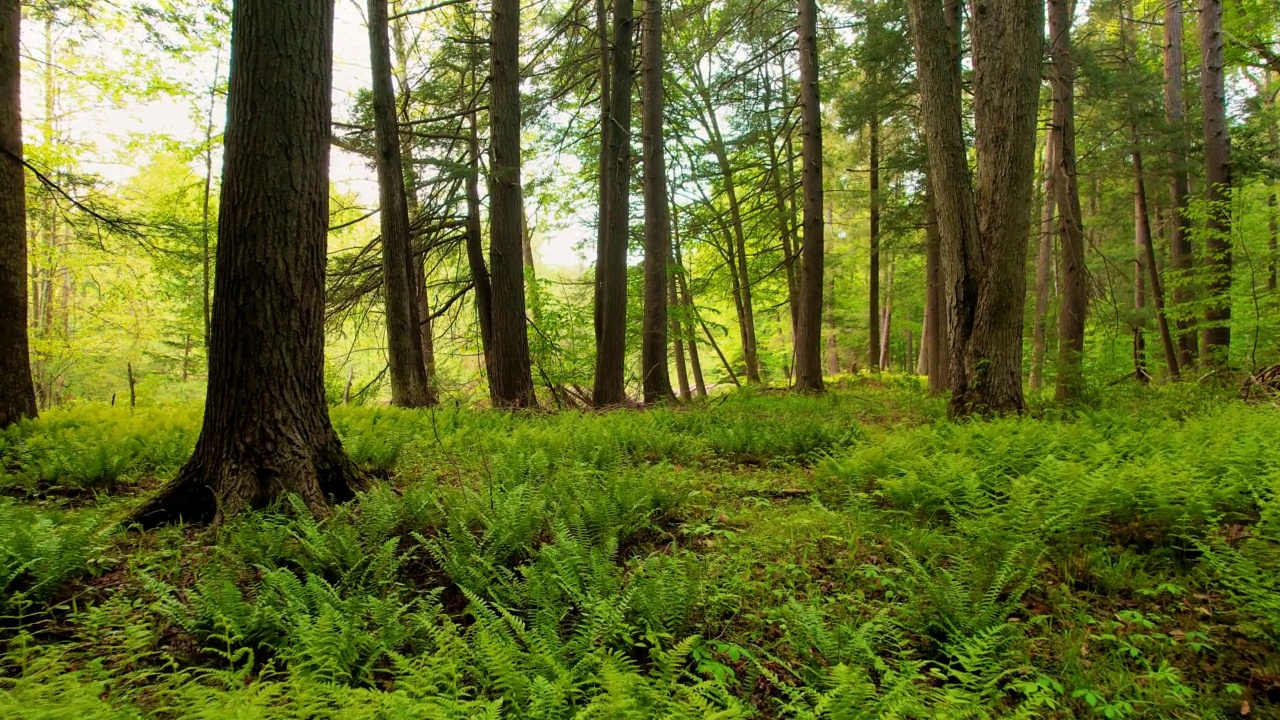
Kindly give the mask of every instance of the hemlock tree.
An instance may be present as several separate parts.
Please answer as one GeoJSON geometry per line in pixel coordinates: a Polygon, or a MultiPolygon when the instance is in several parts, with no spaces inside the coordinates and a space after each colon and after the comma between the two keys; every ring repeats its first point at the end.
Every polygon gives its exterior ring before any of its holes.
{"type": "Polygon", "coordinates": [[[1207,268],[1206,307],[1202,354],[1205,365],[1228,368],[1231,336],[1231,289],[1232,281],[1231,208],[1230,204],[1232,179],[1224,84],[1224,37],[1222,29],[1222,0],[1200,0],[1200,38],[1202,61],[1201,81],[1205,160],[1206,197],[1208,204],[1204,261],[1207,268]]]}
{"type": "Polygon", "coordinates": [[[27,327],[27,238],[21,112],[20,32],[21,12],[19,0],[0,0],[0,428],[38,414],[30,366],[27,327]]]}
{"type": "MultiPolygon", "coordinates": [[[[1165,116],[1170,130],[1169,160],[1171,169],[1169,176],[1170,210],[1176,216],[1172,218],[1169,245],[1170,270],[1176,273],[1172,285],[1171,300],[1174,305],[1181,306],[1191,301],[1192,297],[1187,276],[1192,268],[1193,249],[1191,241],[1191,221],[1187,213],[1189,192],[1186,127],[1182,89],[1183,75],[1183,21],[1182,0],[1166,0],[1164,19],[1164,44],[1163,59],[1165,116]]],[[[1198,341],[1189,321],[1185,318],[1178,321],[1179,362],[1182,367],[1188,367],[1195,363],[1198,352],[1198,341]]]]}
{"type": "Polygon", "coordinates": [[[820,106],[816,23],[817,7],[815,0],[799,0],[798,19],[800,62],[800,94],[802,137],[802,190],[803,194],[802,225],[802,268],[795,343],[796,390],[810,392],[823,392],[821,328],[824,261],[821,110],[820,106]]]}
{"type": "Polygon", "coordinates": [[[526,316],[522,230],[523,216],[521,185],[519,42],[519,0],[495,0],[492,7],[491,46],[490,262],[492,357],[488,359],[492,400],[496,406],[510,408],[534,407],[536,400],[532,380],[526,316]]]}
{"type": "Polygon", "coordinates": [[[1020,412],[1023,408],[1021,373],[1026,258],[1036,134],[1037,111],[1043,40],[1044,8],[1041,0],[1014,0],[989,4],[974,16],[971,32],[977,162],[976,183],[969,170],[962,123],[960,50],[957,22],[948,24],[942,3],[935,0],[910,0],[910,15],[917,60],[922,124],[927,142],[931,180],[940,228],[950,331],[952,396],[948,413],[955,417],[978,414],[1020,412]]]}
{"type": "MultiPolygon", "coordinates": [[[[664,107],[662,31],[662,0],[645,0],[646,21],[642,38],[643,78],[642,150],[645,213],[644,292],[643,328],[641,362],[643,396],[646,403],[675,401],[669,375],[667,339],[668,259],[671,252],[671,226],[666,175],[664,136],[664,107]]],[[[683,386],[687,395],[687,379],[683,386]]]]}
{"type": "Polygon", "coordinates": [[[372,98],[375,140],[374,157],[378,178],[382,243],[382,276],[387,335],[387,353],[393,405],[406,408],[427,407],[437,403],[427,375],[420,329],[422,322],[414,286],[417,273],[413,270],[414,254],[410,237],[410,225],[397,117],[389,34],[387,0],[369,0],[367,21],[369,34],[372,75],[372,98]]]}
{"type": "Polygon", "coordinates": [[[218,522],[239,511],[268,504],[283,493],[297,493],[316,516],[327,514],[330,499],[347,500],[363,482],[331,426],[325,402],[323,337],[331,107],[333,0],[237,0],[233,10],[230,79],[207,398],[202,430],[192,458],[160,493],[137,510],[134,517],[147,526],[174,520],[218,522]]]}

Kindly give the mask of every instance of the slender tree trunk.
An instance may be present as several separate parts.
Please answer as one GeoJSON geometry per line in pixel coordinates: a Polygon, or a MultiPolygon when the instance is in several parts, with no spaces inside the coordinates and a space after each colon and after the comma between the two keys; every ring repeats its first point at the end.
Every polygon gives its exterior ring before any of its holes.
{"type": "MultiPolygon", "coordinates": [[[[1134,293],[1133,304],[1139,315],[1146,307],[1146,290],[1144,278],[1145,251],[1143,236],[1149,236],[1149,227],[1147,223],[1145,199],[1135,191],[1135,250],[1133,280],[1134,293]]],[[[1145,339],[1142,323],[1136,320],[1132,326],[1133,342],[1132,356],[1134,367],[1134,378],[1145,384],[1149,382],[1150,376],[1147,370],[1145,339]]]]}
{"type": "Polygon", "coordinates": [[[479,188],[480,167],[479,158],[480,154],[476,110],[473,105],[468,115],[469,137],[469,163],[466,181],[466,199],[467,215],[465,245],[468,263],[471,274],[486,373],[491,378],[493,373],[492,362],[495,353],[492,326],[492,286],[484,255],[479,188]]]}
{"type": "MultiPolygon", "coordinates": [[[[673,342],[679,392],[679,397],[682,403],[688,403],[691,399],[691,393],[684,344],[684,333],[678,313],[671,313],[669,318],[670,326],[670,332],[673,342]]],[[[671,308],[676,308],[680,307],[677,288],[678,282],[674,279],[667,283],[668,303],[671,308]]]]}
{"type": "Polygon", "coordinates": [[[30,364],[27,325],[27,236],[21,112],[20,28],[21,13],[19,0],[0,0],[0,430],[22,419],[37,417],[37,408],[30,364]]]}
{"type": "Polygon", "coordinates": [[[933,191],[929,188],[926,233],[926,261],[927,291],[926,298],[929,308],[929,321],[926,340],[928,363],[929,389],[932,394],[939,394],[950,390],[950,349],[948,339],[947,303],[941,258],[942,242],[933,191]]]}
{"type": "Polygon", "coordinates": [[[827,373],[834,376],[840,372],[838,333],[838,329],[835,310],[835,295],[836,287],[834,273],[828,280],[827,295],[825,299],[826,309],[827,338],[826,345],[826,365],[827,373]]]}
{"type": "Polygon", "coordinates": [[[1135,148],[1132,156],[1135,178],[1135,239],[1142,254],[1140,263],[1146,265],[1150,296],[1156,317],[1167,368],[1170,380],[1179,380],[1180,374],[1177,353],[1165,310],[1165,305],[1150,227],[1144,174],[1141,153],[1137,149],[1138,138],[1135,126],[1133,137],[1135,148]]]}
{"type": "Polygon", "coordinates": [[[1068,0],[1048,0],[1054,137],[1057,141],[1055,190],[1062,263],[1062,301],[1059,311],[1059,363],[1055,397],[1061,401],[1077,400],[1084,392],[1083,361],[1085,327],[1088,306],[1084,235],[1076,171],[1074,116],[1074,81],[1075,67],[1070,38],[1071,17],[1068,0]]]}
{"type": "Polygon", "coordinates": [[[593,403],[598,407],[618,405],[626,401],[625,382],[627,304],[627,253],[629,234],[630,157],[631,133],[633,0],[614,0],[612,72],[606,139],[608,189],[606,209],[602,211],[607,221],[606,242],[599,243],[595,306],[596,358],[593,403]]]}
{"type": "Polygon", "coordinates": [[[644,65],[643,86],[644,97],[642,127],[645,216],[644,314],[643,323],[642,358],[643,396],[646,403],[675,400],[669,377],[667,335],[668,272],[667,261],[672,247],[664,148],[664,109],[662,27],[662,0],[645,0],[646,20],[643,36],[642,56],[644,65]]]}
{"type": "MultiPolygon", "coordinates": [[[[783,251],[783,266],[786,274],[791,330],[793,339],[798,318],[798,300],[799,290],[798,275],[796,271],[796,256],[793,216],[788,210],[786,192],[782,185],[782,171],[780,155],[777,148],[778,137],[772,124],[772,106],[771,79],[766,69],[765,78],[764,109],[770,166],[769,179],[774,197],[774,210],[777,216],[778,231],[783,251]]],[[[785,126],[778,129],[778,133],[785,132],[785,126]]],[[[782,80],[785,85],[785,74],[782,80]]]]}
{"type": "Polygon", "coordinates": [[[798,0],[798,25],[801,87],[800,92],[803,170],[801,179],[804,199],[802,217],[803,239],[803,268],[800,284],[800,303],[796,335],[795,388],[804,392],[821,392],[825,390],[822,373],[821,330],[824,262],[823,185],[821,113],[819,91],[819,65],[817,43],[817,0],[798,0]]]}
{"type": "Polygon", "coordinates": [[[886,293],[878,324],[880,354],[878,359],[880,368],[887,370],[891,369],[891,333],[892,305],[894,274],[894,263],[891,256],[888,274],[886,293]]]}
{"type": "Polygon", "coordinates": [[[415,272],[398,125],[390,44],[387,0],[368,0],[367,15],[373,78],[373,108],[375,135],[375,161],[378,177],[382,242],[382,269],[387,338],[387,350],[393,405],[408,408],[425,407],[435,403],[427,379],[421,339],[421,322],[415,287],[415,272]]]}
{"type": "Polygon", "coordinates": [[[148,525],[175,520],[220,520],[246,508],[265,506],[283,493],[296,493],[317,516],[327,513],[330,499],[347,500],[362,482],[330,424],[325,402],[323,325],[328,207],[332,69],[333,1],[236,0],[232,18],[231,68],[209,369],[210,376],[203,427],[192,458],[162,491],[136,511],[135,518],[148,525]]]}
{"type": "MultiPolygon", "coordinates": [[[[1280,261],[1280,178],[1275,178],[1271,184],[1271,192],[1268,199],[1269,215],[1268,223],[1269,233],[1268,278],[1268,290],[1277,291],[1277,266],[1280,261]]],[[[1268,106],[1272,114],[1273,119],[1268,128],[1272,162],[1280,168],[1280,130],[1277,126],[1276,113],[1276,90],[1273,84],[1273,77],[1280,79],[1280,71],[1267,72],[1265,90],[1268,106]]]]}
{"type": "MultiPolygon", "coordinates": [[[[1191,221],[1187,214],[1189,193],[1188,180],[1187,141],[1182,84],[1183,78],[1183,58],[1182,49],[1183,35],[1182,0],[1166,0],[1164,20],[1164,45],[1163,60],[1165,116],[1171,131],[1169,192],[1174,215],[1170,240],[1170,262],[1174,281],[1171,296],[1174,306],[1183,307],[1194,299],[1190,284],[1193,261],[1193,250],[1191,242],[1191,221]]],[[[1178,321],[1178,342],[1181,366],[1188,367],[1194,364],[1199,349],[1193,322],[1183,319],[1178,321]]]]}
{"type": "Polygon", "coordinates": [[[491,131],[490,164],[490,269],[493,357],[489,360],[491,394],[495,407],[524,408],[536,405],[531,369],[527,327],[522,240],[521,132],[519,58],[520,0],[494,0],[492,7],[491,35],[490,110],[491,131]]]}
{"type": "Polygon", "coordinates": [[[946,277],[951,350],[952,416],[1022,411],[1021,359],[1025,287],[1026,229],[1029,225],[1043,31],[1043,5],[1036,0],[1008,0],[975,14],[972,28],[977,162],[976,190],[970,174],[961,119],[961,83],[958,29],[954,21],[949,29],[943,6],[930,0],[909,1],[921,96],[921,116],[929,150],[930,172],[942,237],[942,264],[946,277]]]}
{"type": "Polygon", "coordinates": [[[1040,391],[1043,385],[1050,291],[1050,274],[1053,261],[1053,242],[1056,199],[1055,184],[1058,147],[1055,130],[1051,123],[1046,133],[1044,157],[1044,177],[1043,181],[1044,195],[1036,264],[1036,301],[1033,322],[1033,354],[1029,382],[1031,391],[1040,391]]]}
{"type": "Polygon", "coordinates": [[[1222,16],[1222,0],[1200,0],[1200,33],[1202,61],[1202,103],[1206,172],[1206,196],[1209,203],[1206,230],[1207,298],[1206,302],[1203,358],[1207,365],[1225,369],[1230,365],[1232,260],[1231,223],[1232,170],[1230,164],[1230,150],[1225,106],[1222,16]]]}
{"type": "Polygon", "coordinates": [[[869,236],[870,240],[869,299],[869,354],[868,363],[872,372],[879,372],[882,367],[882,314],[880,304],[880,218],[879,195],[879,120],[873,115],[869,125],[870,149],[870,215],[869,236]]]}
{"type": "Polygon", "coordinates": [[[212,187],[214,116],[217,93],[217,84],[220,77],[221,63],[221,47],[219,46],[215,57],[214,76],[214,84],[210,89],[209,106],[206,123],[204,158],[205,170],[202,204],[202,282],[203,344],[207,352],[210,343],[212,290],[211,277],[212,257],[210,211],[212,187]]]}
{"type": "Polygon", "coordinates": [[[677,226],[673,224],[673,230],[674,259],[677,269],[677,289],[680,294],[680,303],[683,309],[683,314],[687,321],[685,332],[685,339],[689,355],[690,369],[693,375],[694,384],[698,397],[707,397],[706,385],[701,365],[694,323],[696,312],[686,276],[686,270],[683,264],[680,239],[674,230],[677,226]]]}

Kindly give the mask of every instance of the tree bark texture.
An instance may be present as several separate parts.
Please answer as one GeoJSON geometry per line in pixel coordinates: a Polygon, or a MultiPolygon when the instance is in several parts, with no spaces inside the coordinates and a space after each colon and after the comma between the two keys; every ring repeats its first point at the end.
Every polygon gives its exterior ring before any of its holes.
{"type": "Polygon", "coordinates": [[[237,0],[233,9],[230,81],[209,368],[210,377],[203,426],[192,458],[166,487],[137,511],[135,518],[147,525],[174,520],[220,520],[246,508],[265,506],[284,493],[296,493],[315,515],[327,513],[329,499],[348,500],[362,481],[331,426],[325,402],[323,324],[328,213],[333,17],[333,1],[237,0]]]}
{"type": "Polygon", "coordinates": [[[490,168],[490,258],[492,357],[489,361],[491,396],[496,407],[524,408],[536,405],[531,369],[527,327],[522,238],[523,213],[521,180],[519,42],[520,0],[494,0],[492,7],[491,35],[490,168]]]}
{"type": "Polygon", "coordinates": [[[879,194],[879,121],[874,115],[869,123],[870,165],[870,207],[869,230],[870,253],[869,284],[869,353],[868,364],[872,372],[878,372],[882,367],[881,337],[883,333],[878,331],[882,322],[880,304],[880,217],[879,194]]]}
{"type": "Polygon", "coordinates": [[[391,57],[387,0],[368,0],[367,18],[370,46],[375,144],[375,162],[378,178],[382,243],[382,270],[387,339],[387,353],[393,405],[407,408],[426,407],[434,403],[426,372],[421,337],[421,317],[415,287],[418,274],[415,270],[397,116],[391,57]]]}
{"type": "Polygon", "coordinates": [[[1166,315],[1164,298],[1152,235],[1141,152],[1137,148],[1138,137],[1135,126],[1132,138],[1135,145],[1132,158],[1135,180],[1135,239],[1140,253],[1139,264],[1146,267],[1146,277],[1152,306],[1155,312],[1169,379],[1177,381],[1180,376],[1177,352],[1166,315]]]}
{"type": "Polygon", "coordinates": [[[30,364],[27,322],[28,308],[27,273],[27,236],[21,112],[20,30],[21,12],[19,0],[0,0],[0,429],[22,419],[37,417],[37,408],[30,364]]]}
{"type": "Polygon", "coordinates": [[[1055,394],[1059,401],[1077,400],[1084,392],[1083,362],[1085,327],[1088,308],[1085,242],[1076,171],[1074,113],[1074,81],[1075,67],[1070,36],[1071,18],[1068,0],[1048,0],[1051,70],[1050,74],[1053,98],[1052,122],[1058,147],[1055,156],[1055,188],[1061,261],[1062,296],[1058,321],[1059,344],[1058,372],[1055,394]]]}
{"type": "Polygon", "coordinates": [[[1043,201],[1036,265],[1036,298],[1033,322],[1033,353],[1028,387],[1033,391],[1042,390],[1047,341],[1050,292],[1050,270],[1053,263],[1053,234],[1056,204],[1055,185],[1058,145],[1054,128],[1051,123],[1046,133],[1044,158],[1043,201]]]}
{"type": "Polygon", "coordinates": [[[1204,140],[1206,195],[1208,203],[1205,256],[1207,292],[1203,346],[1203,361],[1211,367],[1226,368],[1230,363],[1232,262],[1231,223],[1232,176],[1224,83],[1224,36],[1222,30],[1222,0],[1200,0],[1200,38],[1202,61],[1201,81],[1204,140]]]}
{"type": "Polygon", "coordinates": [[[1021,363],[1025,284],[1026,231],[1029,224],[1043,30],[1043,5],[1035,0],[1015,0],[981,5],[974,14],[972,29],[977,162],[976,187],[968,167],[961,116],[961,84],[958,37],[954,23],[949,29],[942,5],[933,0],[910,0],[910,11],[921,95],[921,117],[929,150],[930,176],[936,200],[942,244],[951,349],[952,416],[1022,411],[1021,363]]]}
{"type": "Polygon", "coordinates": [[[821,336],[824,260],[823,179],[821,113],[819,90],[819,65],[817,43],[817,5],[815,0],[799,0],[798,18],[800,67],[800,92],[802,143],[802,170],[801,183],[803,194],[802,226],[803,268],[800,281],[800,303],[796,333],[796,389],[805,392],[821,392],[825,389],[823,380],[821,336]]]}
{"type": "Polygon", "coordinates": [[[671,253],[671,221],[669,212],[664,143],[664,95],[663,82],[664,64],[662,42],[662,0],[646,0],[646,21],[643,34],[642,56],[643,62],[643,113],[642,120],[643,184],[645,208],[644,310],[641,354],[642,388],[645,404],[675,400],[668,369],[667,317],[668,313],[668,273],[667,260],[671,253]]]}
{"type": "MultiPolygon", "coordinates": [[[[468,264],[472,279],[484,364],[487,376],[492,377],[493,372],[491,360],[494,354],[492,323],[492,288],[483,246],[483,231],[481,215],[479,187],[480,169],[480,151],[476,111],[473,107],[468,115],[469,137],[469,163],[466,181],[466,198],[467,216],[465,232],[465,246],[468,264]]],[[[490,382],[491,402],[498,404],[494,389],[490,382]]]]}
{"type": "Polygon", "coordinates": [[[948,324],[944,274],[941,261],[942,242],[933,194],[930,189],[928,215],[926,229],[926,264],[927,286],[926,300],[929,307],[926,335],[929,387],[930,393],[939,394],[950,390],[950,349],[948,339],[948,324]]]}
{"type": "Polygon", "coordinates": [[[613,19],[612,77],[609,90],[609,109],[604,122],[604,169],[608,181],[601,211],[606,230],[598,247],[595,307],[596,357],[593,403],[597,408],[622,404],[626,399],[625,384],[627,304],[627,258],[630,212],[632,66],[634,7],[633,0],[614,0],[613,19]]]}

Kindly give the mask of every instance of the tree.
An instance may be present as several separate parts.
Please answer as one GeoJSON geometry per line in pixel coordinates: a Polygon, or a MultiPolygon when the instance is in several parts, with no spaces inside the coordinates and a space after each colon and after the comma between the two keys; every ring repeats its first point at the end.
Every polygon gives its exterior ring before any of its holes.
{"type": "Polygon", "coordinates": [[[37,409],[30,365],[27,329],[27,269],[25,175],[22,146],[20,44],[21,9],[19,0],[0,0],[0,429],[22,419],[36,417],[37,409]]]}
{"type": "Polygon", "coordinates": [[[643,106],[642,129],[645,217],[644,232],[645,242],[643,331],[641,361],[643,397],[646,404],[675,399],[668,368],[667,332],[668,274],[667,262],[671,252],[671,223],[668,202],[664,137],[664,108],[662,30],[662,0],[646,0],[646,21],[642,38],[643,74],[643,106]]]}
{"type": "Polygon", "coordinates": [[[1026,230],[1029,224],[1041,55],[1043,43],[1043,5],[1036,0],[1016,0],[988,6],[973,17],[972,33],[977,163],[976,187],[970,173],[962,128],[958,22],[948,24],[943,6],[935,0],[911,0],[910,12],[921,97],[921,118],[929,151],[930,177],[938,214],[950,329],[952,396],[949,411],[952,416],[1022,411],[1021,359],[1025,287],[1026,230]]]}
{"type": "Polygon", "coordinates": [[[595,308],[596,354],[593,403],[597,408],[618,405],[625,401],[625,384],[627,292],[627,251],[629,235],[630,152],[631,132],[633,0],[615,0],[613,22],[612,76],[609,91],[609,109],[603,121],[605,125],[602,171],[607,179],[607,186],[602,184],[601,217],[606,229],[601,236],[598,248],[595,308]]]}
{"type": "Polygon", "coordinates": [[[490,248],[491,322],[493,357],[489,359],[490,383],[495,404],[501,407],[522,408],[536,405],[531,372],[525,301],[522,228],[523,218],[521,183],[519,41],[519,0],[495,0],[492,7],[491,48],[490,248]]]}
{"type": "Polygon", "coordinates": [[[415,291],[414,254],[410,238],[410,226],[397,117],[389,34],[387,0],[369,0],[367,19],[371,53],[373,114],[376,146],[374,156],[378,178],[382,243],[382,276],[387,335],[387,350],[393,405],[410,408],[431,406],[437,403],[426,373],[420,329],[422,323],[415,291]]]}
{"type": "Polygon", "coordinates": [[[1203,335],[1203,358],[1207,365],[1223,368],[1229,366],[1232,268],[1231,225],[1231,207],[1232,173],[1230,163],[1230,147],[1226,117],[1226,101],[1224,87],[1224,68],[1221,0],[1200,0],[1200,38],[1202,61],[1201,81],[1203,124],[1205,147],[1205,176],[1208,213],[1206,226],[1205,259],[1207,274],[1206,325],[1203,335]]]}
{"type": "Polygon", "coordinates": [[[1053,137],[1056,141],[1054,190],[1057,211],[1061,254],[1062,301],[1059,310],[1059,364],[1055,395],[1060,402],[1077,399],[1084,391],[1083,360],[1086,315],[1088,310],[1087,281],[1084,252],[1084,235],[1076,169],[1075,141],[1074,81],[1075,65],[1071,49],[1070,29],[1072,20],[1068,0],[1048,0],[1051,69],[1053,137]]]}
{"type": "Polygon", "coordinates": [[[237,0],[233,12],[228,111],[206,412],[193,456],[169,484],[136,511],[135,518],[146,525],[176,520],[217,522],[244,509],[264,506],[284,493],[297,493],[314,514],[325,515],[330,499],[347,500],[363,482],[330,424],[324,395],[324,309],[334,0],[237,0]]]}
{"type": "Polygon", "coordinates": [[[800,62],[800,93],[802,140],[801,154],[803,167],[801,180],[803,193],[802,226],[802,267],[795,342],[796,346],[796,390],[810,392],[824,392],[821,343],[824,246],[821,109],[819,91],[819,71],[817,45],[817,6],[815,0],[799,0],[798,19],[800,62]]]}
{"type": "MultiPolygon", "coordinates": [[[[1187,276],[1192,268],[1191,220],[1187,213],[1188,189],[1187,144],[1182,91],[1183,55],[1182,0],[1167,0],[1165,5],[1163,67],[1165,116],[1171,132],[1169,189],[1171,208],[1174,214],[1170,239],[1170,264],[1177,275],[1171,293],[1173,304],[1178,305],[1187,303],[1192,299],[1187,276]]],[[[1195,362],[1199,343],[1186,320],[1178,322],[1179,361],[1182,366],[1190,366],[1195,362]]]]}

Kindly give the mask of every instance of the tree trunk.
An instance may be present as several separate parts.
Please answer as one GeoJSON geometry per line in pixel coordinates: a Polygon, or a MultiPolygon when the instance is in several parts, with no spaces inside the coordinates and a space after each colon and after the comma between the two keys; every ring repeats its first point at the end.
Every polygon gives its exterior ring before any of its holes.
{"type": "Polygon", "coordinates": [[[21,13],[19,0],[0,0],[0,429],[25,418],[36,418],[37,408],[30,364],[27,325],[27,236],[21,112],[20,31],[21,13]]]}
{"type": "MultiPolygon", "coordinates": [[[[467,217],[465,233],[465,246],[468,264],[471,273],[485,369],[488,377],[492,378],[494,350],[492,323],[492,286],[484,255],[479,187],[480,168],[477,112],[474,105],[468,114],[469,138],[469,163],[466,181],[466,197],[467,217]]],[[[498,404],[491,380],[490,385],[491,402],[498,404]]]]}
{"type": "Polygon", "coordinates": [[[1231,215],[1232,171],[1230,165],[1230,149],[1225,107],[1222,17],[1222,0],[1200,0],[1200,34],[1202,61],[1202,106],[1205,147],[1207,213],[1205,260],[1208,272],[1203,355],[1206,365],[1226,369],[1230,364],[1232,262],[1231,215]]]}
{"type": "Polygon", "coordinates": [[[1031,391],[1038,391],[1042,389],[1047,340],[1047,332],[1050,291],[1050,272],[1053,261],[1053,232],[1056,206],[1055,185],[1058,146],[1055,130],[1051,123],[1046,133],[1044,160],[1044,195],[1036,265],[1036,301],[1033,322],[1033,354],[1029,382],[1031,391]]]}
{"type": "MultiPolygon", "coordinates": [[[[1191,242],[1191,221],[1187,214],[1188,197],[1187,138],[1183,103],[1182,0],[1166,0],[1164,20],[1164,47],[1163,60],[1165,116],[1172,133],[1170,148],[1170,198],[1174,215],[1170,240],[1170,258],[1174,279],[1171,297],[1174,304],[1181,307],[1193,300],[1190,276],[1193,264],[1193,250],[1191,242]]],[[[1188,367],[1194,364],[1198,351],[1198,343],[1192,322],[1184,319],[1178,321],[1178,341],[1181,366],[1188,367]]]]}
{"type": "Polygon", "coordinates": [[[211,281],[212,257],[210,211],[212,188],[214,117],[217,93],[217,87],[221,66],[221,45],[215,57],[214,76],[214,83],[209,92],[209,107],[206,120],[204,159],[205,171],[202,202],[202,287],[203,343],[207,353],[209,347],[211,328],[211,317],[212,285],[211,281]]]}
{"type": "Polygon", "coordinates": [[[409,408],[424,407],[434,404],[427,378],[421,338],[421,322],[415,289],[417,274],[413,267],[414,257],[410,237],[410,226],[398,126],[389,35],[387,0],[368,0],[368,25],[372,74],[372,94],[375,137],[375,161],[378,177],[382,242],[382,269],[387,338],[387,351],[393,406],[409,408]]]}
{"type": "Polygon", "coordinates": [[[1132,138],[1135,145],[1132,157],[1135,179],[1135,239],[1142,254],[1140,262],[1146,265],[1150,296],[1156,317],[1167,368],[1170,380],[1179,380],[1180,374],[1177,353],[1166,315],[1164,299],[1150,225],[1141,152],[1137,150],[1138,137],[1135,126],[1132,138]]]}
{"type": "Polygon", "coordinates": [[[1029,225],[1043,31],[1043,5],[1036,0],[1014,0],[989,6],[975,15],[972,32],[977,163],[976,190],[969,171],[961,117],[961,80],[957,26],[948,27],[943,7],[932,0],[911,0],[910,9],[921,95],[921,118],[927,140],[930,170],[942,238],[942,264],[946,277],[951,350],[952,417],[1022,411],[1021,361],[1025,287],[1026,230],[1029,225]]]}
{"type": "Polygon", "coordinates": [[[626,400],[625,383],[627,304],[627,254],[629,234],[630,206],[632,63],[633,0],[614,0],[612,72],[604,147],[608,183],[607,194],[602,201],[602,215],[606,222],[607,232],[599,244],[595,306],[596,356],[593,404],[597,407],[617,406],[626,400]]]}
{"type": "Polygon", "coordinates": [[[870,147],[870,210],[869,233],[870,242],[869,265],[869,354],[868,363],[871,372],[879,372],[882,367],[882,314],[880,306],[880,220],[879,193],[879,120],[873,115],[869,125],[870,147]]]}
{"type": "Polygon", "coordinates": [[[800,96],[802,133],[803,245],[802,273],[800,281],[800,302],[796,335],[795,388],[805,392],[823,392],[821,333],[824,260],[823,187],[821,112],[819,92],[819,67],[817,43],[817,0],[799,0],[798,23],[800,65],[800,96]]]}
{"type": "MultiPolygon", "coordinates": [[[[687,403],[691,400],[691,394],[686,357],[684,346],[684,332],[681,326],[680,317],[678,313],[670,313],[669,318],[670,327],[669,331],[673,342],[680,402],[687,403]]],[[[678,298],[677,281],[673,279],[667,283],[668,301],[669,307],[675,308],[681,307],[678,298]]]]}
{"type": "Polygon", "coordinates": [[[880,354],[878,359],[880,368],[887,370],[891,369],[891,333],[892,305],[894,274],[894,262],[891,256],[888,274],[887,286],[885,296],[885,301],[881,310],[881,316],[878,323],[880,354]]]}
{"type": "Polygon", "coordinates": [[[495,0],[492,6],[491,49],[490,245],[490,264],[493,357],[490,361],[490,385],[494,405],[506,408],[524,408],[536,405],[531,370],[526,317],[522,239],[521,133],[519,58],[519,0],[495,0]]]}
{"type": "Polygon", "coordinates": [[[348,500],[362,481],[331,426],[325,404],[323,323],[328,212],[333,20],[333,1],[236,0],[233,13],[227,123],[206,409],[201,433],[192,458],[165,488],[137,511],[134,518],[146,525],[175,520],[216,522],[247,508],[263,507],[284,493],[297,493],[315,515],[325,515],[329,499],[348,500]]]}
{"type": "Polygon", "coordinates": [[[833,376],[840,373],[838,331],[835,309],[835,295],[836,287],[834,273],[828,280],[827,297],[825,298],[826,310],[827,339],[826,344],[826,363],[827,373],[833,376]]]}
{"type": "Polygon", "coordinates": [[[1049,0],[1049,23],[1054,135],[1057,141],[1055,190],[1062,263],[1062,301],[1059,310],[1059,362],[1055,396],[1060,402],[1078,399],[1084,392],[1083,361],[1085,326],[1088,307],[1085,244],[1076,171],[1074,117],[1074,81],[1075,67],[1070,38],[1071,17],[1068,0],[1049,0]]]}
{"type": "Polygon", "coordinates": [[[942,244],[933,191],[929,189],[926,231],[926,264],[927,286],[926,300],[929,307],[929,320],[925,342],[927,346],[929,389],[932,394],[939,394],[950,390],[950,349],[948,339],[947,303],[941,261],[941,250],[942,244]]]}
{"type": "Polygon", "coordinates": [[[662,0],[646,0],[647,21],[644,28],[642,53],[644,66],[643,85],[644,94],[642,128],[645,217],[644,311],[642,349],[642,381],[644,401],[650,403],[675,400],[669,377],[667,335],[668,272],[667,260],[671,252],[671,231],[664,151],[664,109],[662,29],[662,0]]]}
{"type": "MultiPolygon", "coordinates": [[[[1145,200],[1135,191],[1135,249],[1133,283],[1134,290],[1133,305],[1139,316],[1146,307],[1146,291],[1144,277],[1145,252],[1143,242],[1143,235],[1149,236],[1149,228],[1146,215],[1145,200]]],[[[1135,319],[1132,329],[1133,339],[1132,357],[1134,366],[1134,378],[1145,384],[1149,381],[1150,376],[1147,370],[1145,340],[1142,323],[1135,319]]]]}
{"type": "MultiPolygon", "coordinates": [[[[1277,291],[1277,266],[1280,261],[1280,176],[1271,182],[1271,192],[1268,199],[1269,214],[1268,225],[1269,236],[1268,259],[1268,290],[1277,291]]],[[[1272,162],[1280,168],[1280,131],[1277,127],[1277,120],[1273,120],[1269,125],[1268,132],[1272,162]]],[[[1270,111],[1275,119],[1276,106],[1276,90],[1273,85],[1273,77],[1280,78],[1280,71],[1273,72],[1268,71],[1266,76],[1265,93],[1270,111]]]]}
{"type": "Polygon", "coordinates": [[[695,311],[692,296],[689,289],[682,257],[680,240],[673,230],[674,259],[677,269],[677,289],[680,294],[680,303],[683,309],[683,314],[687,321],[685,332],[685,338],[689,355],[690,369],[693,375],[694,384],[698,397],[707,397],[707,390],[701,365],[694,325],[695,311]]]}
{"type": "MultiPolygon", "coordinates": [[[[799,284],[796,269],[796,255],[793,218],[787,207],[787,193],[782,186],[782,169],[780,155],[777,148],[778,137],[772,124],[771,80],[766,67],[765,78],[764,109],[770,166],[769,178],[774,196],[774,210],[777,216],[778,233],[781,240],[783,252],[783,264],[787,281],[787,297],[790,316],[791,330],[793,339],[798,318],[798,308],[799,284]]],[[[781,133],[786,131],[785,124],[776,132],[781,133]]],[[[782,82],[785,87],[785,67],[782,82]]],[[[789,156],[787,162],[792,162],[789,156]]]]}

